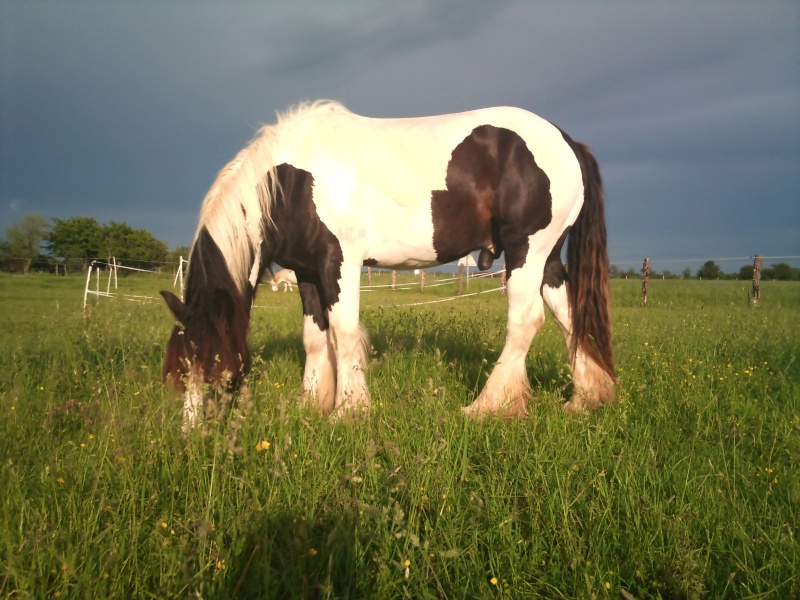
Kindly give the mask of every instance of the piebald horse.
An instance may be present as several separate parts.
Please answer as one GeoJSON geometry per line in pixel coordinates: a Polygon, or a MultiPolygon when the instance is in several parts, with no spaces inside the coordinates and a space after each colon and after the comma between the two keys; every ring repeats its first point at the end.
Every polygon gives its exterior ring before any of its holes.
{"type": "Polygon", "coordinates": [[[282,269],[276,273],[275,273],[270,283],[273,292],[277,291],[282,283],[284,286],[284,292],[293,290],[292,286],[298,284],[298,282],[295,273],[290,269],[282,269]]]}
{"type": "Polygon", "coordinates": [[[608,260],[602,186],[598,166],[589,150],[549,122],[524,110],[504,107],[422,118],[376,119],[355,115],[338,103],[323,101],[295,107],[264,128],[219,174],[203,201],[190,259],[184,302],[169,292],[161,292],[177,321],[167,346],[162,375],[184,393],[184,430],[192,429],[203,415],[204,396],[237,390],[251,367],[247,336],[257,283],[273,262],[296,271],[304,314],[303,337],[306,359],[302,385],[305,400],[326,415],[368,410],[371,401],[365,378],[367,359],[364,333],[359,321],[360,272],[363,265],[397,269],[422,268],[450,262],[478,250],[480,268],[486,270],[503,251],[507,265],[508,321],[504,348],[480,395],[463,411],[469,415],[525,415],[530,391],[525,362],[531,342],[544,322],[547,303],[567,341],[573,375],[574,396],[563,406],[570,411],[591,409],[613,400],[616,379],[612,351],[608,260]],[[567,239],[568,272],[561,261],[562,246],[567,239]]]}

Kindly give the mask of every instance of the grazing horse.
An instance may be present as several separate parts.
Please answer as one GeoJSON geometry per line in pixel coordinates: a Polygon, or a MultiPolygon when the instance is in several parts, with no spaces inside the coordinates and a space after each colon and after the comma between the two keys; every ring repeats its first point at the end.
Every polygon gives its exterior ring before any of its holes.
{"type": "Polygon", "coordinates": [[[184,392],[184,429],[191,429],[202,415],[204,395],[237,389],[250,367],[247,334],[257,283],[272,262],[296,271],[304,314],[303,340],[306,356],[303,385],[305,399],[324,414],[363,410],[371,404],[364,372],[368,358],[359,317],[360,272],[363,265],[408,270],[447,263],[479,250],[479,267],[485,271],[503,251],[507,265],[508,321],[504,348],[480,395],[464,411],[469,415],[525,415],[530,389],[524,361],[532,341],[544,322],[546,302],[566,339],[573,373],[574,394],[565,410],[589,410],[613,399],[616,378],[612,353],[608,264],[602,186],[597,162],[587,149],[551,123],[522,109],[502,107],[425,118],[377,119],[358,116],[334,102],[317,102],[293,108],[266,127],[221,171],[203,201],[188,270],[185,303],[169,292],[161,292],[177,320],[166,350],[162,376],[184,392]],[[561,261],[562,246],[568,238],[568,272],[561,261]]]}
{"type": "Polygon", "coordinates": [[[273,292],[277,291],[280,285],[284,284],[284,292],[293,290],[292,286],[298,284],[298,282],[295,273],[290,269],[282,269],[274,275],[271,281],[271,288],[273,292]]]}

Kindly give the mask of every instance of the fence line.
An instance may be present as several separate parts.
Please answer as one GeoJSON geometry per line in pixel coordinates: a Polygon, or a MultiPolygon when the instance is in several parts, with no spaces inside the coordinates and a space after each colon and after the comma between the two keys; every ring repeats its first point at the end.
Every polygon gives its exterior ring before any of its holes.
{"type": "MultiPolygon", "coordinates": [[[[753,261],[756,255],[737,257],[707,258],[652,258],[651,261],[659,263],[704,263],[708,261],[720,262],[743,261],[753,261]]],[[[620,261],[609,259],[609,265],[629,265],[640,264],[641,259],[620,261]]],[[[764,259],[786,259],[795,260],[800,259],[800,256],[775,256],[759,255],[764,259]]]]}
{"type": "Polygon", "coordinates": [[[419,306],[447,302],[457,300],[468,297],[493,292],[502,291],[503,287],[499,287],[486,290],[465,294],[458,295],[434,300],[411,303],[370,306],[364,308],[381,308],[388,306],[393,308],[415,306],[419,306]]]}

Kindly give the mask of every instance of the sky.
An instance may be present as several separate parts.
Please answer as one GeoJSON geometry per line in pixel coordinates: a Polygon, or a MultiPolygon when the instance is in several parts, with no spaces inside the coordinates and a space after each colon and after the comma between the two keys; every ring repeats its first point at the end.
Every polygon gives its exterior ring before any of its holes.
{"type": "Polygon", "coordinates": [[[800,4],[795,1],[656,2],[408,0],[387,2],[368,0],[265,2],[230,0],[223,2],[107,2],[4,0],[0,4],[0,236],[26,213],[37,212],[48,218],[91,216],[103,223],[113,220],[149,230],[171,248],[191,243],[203,197],[220,169],[247,143],[260,125],[274,122],[276,113],[302,101],[324,98],[340,101],[354,112],[373,117],[425,116],[499,105],[518,106],[541,115],[593,149],[604,177],[610,260],[622,268],[639,268],[647,255],[653,270],[693,268],[712,258],[727,272],[735,272],[756,253],[800,267],[800,4]]]}

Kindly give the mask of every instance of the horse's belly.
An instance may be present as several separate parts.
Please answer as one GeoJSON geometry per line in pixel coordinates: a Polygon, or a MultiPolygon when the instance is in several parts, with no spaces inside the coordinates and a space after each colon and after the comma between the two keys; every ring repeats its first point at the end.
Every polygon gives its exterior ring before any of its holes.
{"type": "Polygon", "coordinates": [[[365,264],[391,268],[408,269],[432,266],[438,264],[436,252],[433,247],[433,229],[429,208],[416,211],[401,209],[393,210],[385,208],[375,213],[367,226],[366,237],[369,241],[364,251],[365,264]]]}

